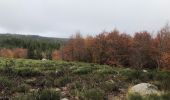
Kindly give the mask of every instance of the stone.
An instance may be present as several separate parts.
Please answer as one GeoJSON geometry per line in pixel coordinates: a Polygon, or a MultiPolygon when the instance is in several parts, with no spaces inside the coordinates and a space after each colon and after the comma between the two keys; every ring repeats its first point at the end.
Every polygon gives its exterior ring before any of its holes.
{"type": "Polygon", "coordinates": [[[56,92],[60,92],[62,90],[58,88],[55,89],[56,92]]]}
{"type": "Polygon", "coordinates": [[[64,98],[60,99],[63,100],[68,100],[70,99],[64,98]]]}
{"type": "Polygon", "coordinates": [[[46,61],[48,59],[43,58],[42,61],[46,61]]]}
{"type": "Polygon", "coordinates": [[[147,70],[143,70],[144,74],[145,73],[149,72],[147,70]]]}
{"type": "Polygon", "coordinates": [[[142,83],[138,84],[130,88],[128,92],[130,94],[138,94],[142,96],[150,95],[154,94],[159,95],[160,93],[160,92],[156,86],[148,83],[142,83]]]}

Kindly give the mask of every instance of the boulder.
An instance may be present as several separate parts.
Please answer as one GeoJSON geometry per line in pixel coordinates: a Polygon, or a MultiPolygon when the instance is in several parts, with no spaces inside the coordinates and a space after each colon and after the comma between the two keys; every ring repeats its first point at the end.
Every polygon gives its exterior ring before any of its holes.
{"type": "Polygon", "coordinates": [[[43,57],[42,61],[46,61],[48,59],[44,58],[43,57]]]}
{"type": "Polygon", "coordinates": [[[149,72],[147,70],[143,70],[144,74],[145,73],[149,72]]]}
{"type": "Polygon", "coordinates": [[[63,100],[68,100],[70,99],[64,98],[60,99],[63,100]]]}
{"type": "Polygon", "coordinates": [[[159,95],[160,93],[160,92],[156,86],[148,83],[142,83],[138,84],[130,88],[128,92],[130,94],[138,94],[142,96],[150,95],[155,94],[159,95]]]}

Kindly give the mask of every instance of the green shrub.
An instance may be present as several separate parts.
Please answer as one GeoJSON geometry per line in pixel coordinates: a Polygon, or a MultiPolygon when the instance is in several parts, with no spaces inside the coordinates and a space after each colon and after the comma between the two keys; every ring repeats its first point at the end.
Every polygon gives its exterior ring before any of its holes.
{"type": "Polygon", "coordinates": [[[144,72],[140,70],[125,70],[120,72],[122,76],[124,76],[125,77],[127,81],[135,83],[141,82],[139,81],[146,82],[154,79],[154,73],[147,71],[149,72],[144,72]]]}
{"type": "Polygon", "coordinates": [[[60,86],[64,86],[71,81],[69,77],[70,76],[64,76],[62,77],[61,77],[57,79],[54,80],[54,85],[60,87],[60,86]]]}
{"type": "Polygon", "coordinates": [[[41,75],[41,72],[37,70],[30,68],[28,68],[24,67],[26,68],[21,68],[15,69],[16,76],[17,75],[23,77],[32,77],[36,76],[41,75]]]}
{"type": "Polygon", "coordinates": [[[90,90],[85,89],[85,91],[84,89],[82,93],[81,91],[81,97],[80,95],[81,100],[103,100],[104,98],[104,92],[102,90],[96,89],[88,89],[90,90]]]}
{"type": "Polygon", "coordinates": [[[84,67],[80,67],[73,71],[74,74],[82,75],[87,74],[91,72],[92,72],[92,68],[83,66],[84,67]]]}
{"type": "Polygon", "coordinates": [[[3,87],[5,89],[11,89],[13,85],[13,82],[7,78],[5,77],[0,77],[0,83],[1,89],[3,87]]]}
{"type": "Polygon", "coordinates": [[[118,73],[114,70],[110,68],[102,68],[98,70],[97,69],[97,73],[102,74],[114,74],[118,73]]]}
{"type": "Polygon", "coordinates": [[[170,78],[167,78],[159,82],[162,83],[160,84],[160,88],[165,91],[170,91],[170,78]]]}
{"type": "Polygon", "coordinates": [[[32,97],[33,99],[31,100],[60,100],[60,96],[58,92],[53,91],[53,90],[46,89],[41,91],[40,91],[32,95],[32,97]]]}
{"type": "Polygon", "coordinates": [[[155,75],[154,79],[157,80],[161,81],[166,79],[169,78],[170,78],[170,73],[168,72],[164,72],[160,71],[162,72],[155,72],[155,73],[154,77],[155,75]]]}
{"type": "Polygon", "coordinates": [[[127,100],[144,100],[141,98],[143,97],[137,94],[128,94],[127,100]]]}
{"type": "Polygon", "coordinates": [[[83,86],[81,82],[77,81],[76,81],[72,84],[71,84],[70,88],[72,89],[81,90],[83,86]]]}
{"type": "Polygon", "coordinates": [[[170,100],[170,93],[165,93],[159,96],[160,95],[153,95],[155,94],[151,95],[143,96],[143,97],[137,94],[129,94],[128,96],[128,100],[170,100]]]}
{"type": "Polygon", "coordinates": [[[107,92],[119,91],[119,85],[117,83],[113,82],[104,82],[104,83],[100,85],[102,86],[100,86],[102,90],[105,90],[103,91],[107,92]]]}
{"type": "Polygon", "coordinates": [[[17,93],[18,92],[22,92],[24,93],[28,92],[31,87],[29,85],[25,84],[22,84],[16,88],[17,93]]]}
{"type": "Polygon", "coordinates": [[[53,91],[53,90],[46,89],[41,91],[30,93],[32,94],[21,95],[17,97],[14,97],[13,100],[60,100],[60,96],[58,92],[53,91]]]}
{"type": "Polygon", "coordinates": [[[170,92],[163,94],[161,97],[162,100],[170,100],[170,92]]]}
{"type": "Polygon", "coordinates": [[[157,95],[149,95],[143,98],[145,99],[142,100],[161,100],[161,97],[157,95]]]}
{"type": "Polygon", "coordinates": [[[48,87],[52,87],[53,83],[53,79],[52,81],[51,79],[47,77],[42,79],[38,81],[37,80],[37,84],[41,85],[39,86],[48,87]]]}

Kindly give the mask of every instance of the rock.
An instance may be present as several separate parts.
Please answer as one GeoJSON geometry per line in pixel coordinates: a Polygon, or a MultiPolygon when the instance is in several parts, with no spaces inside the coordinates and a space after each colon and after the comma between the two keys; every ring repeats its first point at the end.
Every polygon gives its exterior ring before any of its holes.
{"type": "Polygon", "coordinates": [[[46,61],[48,59],[43,58],[42,61],[46,61]]]}
{"type": "Polygon", "coordinates": [[[63,100],[68,100],[70,99],[64,98],[60,99],[63,100]]]}
{"type": "Polygon", "coordinates": [[[56,92],[60,92],[62,90],[58,88],[55,89],[56,92]]]}
{"type": "Polygon", "coordinates": [[[159,95],[160,93],[160,92],[156,86],[148,83],[142,83],[138,84],[134,86],[129,89],[128,93],[133,94],[138,94],[142,96],[155,94],[159,95]]]}
{"type": "Polygon", "coordinates": [[[147,73],[148,71],[147,70],[143,70],[143,72],[147,73]]]}

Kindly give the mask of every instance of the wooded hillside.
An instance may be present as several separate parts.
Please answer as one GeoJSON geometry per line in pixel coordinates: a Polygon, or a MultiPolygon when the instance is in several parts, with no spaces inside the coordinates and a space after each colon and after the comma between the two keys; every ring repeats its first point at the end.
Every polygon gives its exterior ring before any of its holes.
{"type": "Polygon", "coordinates": [[[0,56],[4,57],[19,58],[39,59],[45,58],[50,59],[51,59],[51,53],[55,50],[60,48],[60,45],[66,41],[67,41],[67,39],[53,38],[42,37],[34,35],[26,35],[8,34],[0,34],[0,56]]]}

